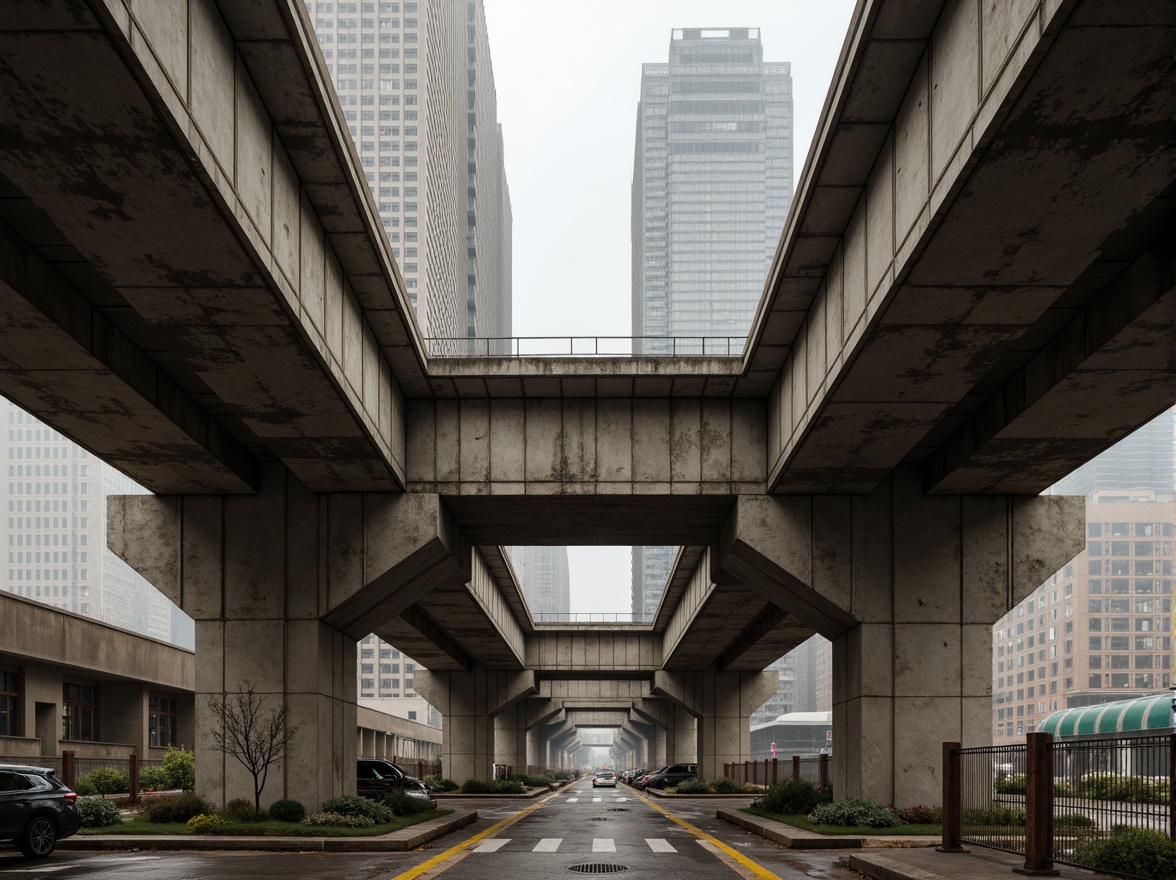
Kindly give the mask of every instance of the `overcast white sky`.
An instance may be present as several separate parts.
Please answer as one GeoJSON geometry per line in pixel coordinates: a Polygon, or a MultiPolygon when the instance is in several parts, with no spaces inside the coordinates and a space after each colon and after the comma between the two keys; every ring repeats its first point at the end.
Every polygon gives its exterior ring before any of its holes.
{"type": "MultiPolygon", "coordinates": [[[[790,61],[794,95],[795,180],[799,177],[855,5],[852,0],[725,0],[721,3],[693,0],[484,0],[513,214],[513,335],[630,335],[630,207],[636,116],[641,64],[667,61],[671,29],[685,27],[759,27],[766,61],[790,61]]],[[[622,612],[630,610],[630,548],[569,548],[573,612],[622,612]]]]}

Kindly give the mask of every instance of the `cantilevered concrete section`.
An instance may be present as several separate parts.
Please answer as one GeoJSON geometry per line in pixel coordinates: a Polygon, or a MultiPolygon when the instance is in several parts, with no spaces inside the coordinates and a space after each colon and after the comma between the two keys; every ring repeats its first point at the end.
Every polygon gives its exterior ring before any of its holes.
{"type": "MultiPolygon", "coordinates": [[[[247,674],[304,720],[290,753],[296,797],[311,803],[352,786],[355,637],[375,629],[430,665],[419,689],[445,708],[450,775],[488,776],[492,764],[564,761],[576,744],[576,718],[620,717],[619,747],[648,761],[697,759],[704,776],[743,754],[743,735],[729,736],[769,686],[763,665],[816,630],[835,640],[837,792],[896,802],[935,801],[939,784],[930,760],[942,738],[982,743],[990,642],[979,634],[1081,545],[1079,505],[1030,497],[1173,402],[1169,69],[1173,8],[1169,2],[865,0],[858,7],[746,351],[737,358],[428,359],[301,5],[294,0],[9,2],[0,15],[0,391],[160,494],[112,506],[111,545],[197,619],[197,727],[208,696],[231,692],[247,674]],[[674,543],[685,547],[656,620],[646,631],[553,630],[530,621],[498,545],[516,543],[674,543]]],[[[201,779],[202,787],[233,797],[235,782],[201,779]]]]}

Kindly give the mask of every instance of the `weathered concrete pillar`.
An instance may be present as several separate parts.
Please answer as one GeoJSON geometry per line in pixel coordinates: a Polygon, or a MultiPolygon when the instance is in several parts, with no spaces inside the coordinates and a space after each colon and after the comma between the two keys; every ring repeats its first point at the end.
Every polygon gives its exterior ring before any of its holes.
{"type": "Polygon", "coordinates": [[[270,769],[262,804],[293,797],[314,810],[326,799],[355,791],[357,742],[356,681],[356,640],[398,613],[438,583],[463,580],[470,565],[470,553],[436,495],[343,494],[315,496],[281,464],[262,465],[258,494],[233,496],[122,496],[109,499],[107,536],[110,548],[196,620],[196,758],[198,791],[217,804],[252,795],[252,779],[238,762],[217,752],[210,733],[220,721],[210,706],[223,697],[231,701],[250,684],[266,712],[285,708],[292,736],[278,764],[270,769]]]}
{"type": "MultiPolygon", "coordinates": [[[[443,717],[442,746],[445,775],[460,784],[470,779],[492,780],[497,747],[496,736],[497,716],[512,708],[520,701],[538,692],[533,672],[493,671],[476,663],[471,671],[418,671],[414,682],[417,692],[439,711],[443,717]]],[[[504,741],[511,739],[510,752],[516,759],[518,746],[513,720],[504,717],[502,725],[504,741]]]]}
{"type": "Polygon", "coordinates": [[[1084,547],[1084,500],[1077,497],[925,496],[919,467],[903,466],[865,497],[804,496],[740,498],[722,533],[715,556],[720,567],[833,641],[833,780],[836,799],[860,796],[885,804],[938,803],[941,797],[939,755],[942,741],[959,741],[968,746],[988,744],[991,736],[991,624],[1084,547]]]}

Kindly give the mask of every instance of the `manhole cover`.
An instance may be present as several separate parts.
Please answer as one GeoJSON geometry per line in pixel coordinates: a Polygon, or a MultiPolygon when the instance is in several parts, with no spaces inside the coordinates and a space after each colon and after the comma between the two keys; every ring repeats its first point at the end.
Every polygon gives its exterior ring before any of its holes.
{"type": "Polygon", "coordinates": [[[608,808],[608,812],[627,812],[631,810],[628,808],[608,808]]]}
{"type": "Polygon", "coordinates": [[[590,821],[608,821],[607,817],[606,817],[595,816],[590,818],[590,821]]]}
{"type": "Polygon", "coordinates": [[[577,865],[569,866],[568,870],[573,872],[585,874],[611,874],[623,872],[628,870],[627,866],[613,863],[587,863],[577,865]]]}

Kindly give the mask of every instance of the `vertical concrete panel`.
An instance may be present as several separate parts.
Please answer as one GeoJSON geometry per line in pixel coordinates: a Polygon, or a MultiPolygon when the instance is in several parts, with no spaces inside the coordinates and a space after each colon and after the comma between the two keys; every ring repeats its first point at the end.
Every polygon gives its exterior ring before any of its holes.
{"type": "Polygon", "coordinates": [[[982,4],[980,8],[981,30],[981,94],[987,94],[1007,62],[1016,42],[1026,27],[1029,20],[1037,12],[1038,0],[1004,0],[997,2],[982,4]]]}
{"type": "Polygon", "coordinates": [[[669,399],[641,399],[633,401],[633,423],[632,427],[633,457],[633,480],[639,483],[668,483],[671,478],[670,460],[671,426],[670,403],[669,399]]]}
{"type": "Polygon", "coordinates": [[[701,403],[701,427],[700,434],[701,456],[701,478],[704,482],[727,483],[731,478],[731,422],[730,403],[725,400],[703,399],[701,403]]]}
{"type": "Polygon", "coordinates": [[[558,481],[566,469],[563,445],[562,408],[560,399],[539,399],[526,401],[525,452],[525,476],[527,481],[551,482],[558,481]]]}
{"type": "Polygon", "coordinates": [[[598,479],[602,482],[630,482],[633,476],[632,403],[624,399],[599,398],[596,402],[596,450],[598,479]]]}
{"type": "Polygon", "coordinates": [[[671,403],[671,423],[670,466],[671,480],[677,482],[683,481],[697,483],[701,478],[701,401],[695,398],[672,398],[671,403]]]}
{"type": "MultiPolygon", "coordinates": [[[[961,692],[960,643],[960,626],[954,623],[895,623],[893,652],[894,662],[894,692],[896,696],[907,697],[928,695],[958,697],[961,692]]],[[[987,672],[991,676],[991,664],[987,672]]]]}
{"type": "Polygon", "coordinates": [[[225,615],[227,620],[282,617],[284,609],[285,579],[285,475],[284,468],[270,465],[262,467],[260,493],[255,496],[229,496],[224,499],[225,615]]]}
{"type": "Polygon", "coordinates": [[[430,483],[436,481],[436,455],[435,451],[436,427],[433,400],[414,400],[405,402],[407,427],[406,434],[406,470],[409,483],[430,483]]]}
{"type": "Polygon", "coordinates": [[[928,61],[925,56],[916,70],[909,89],[896,119],[894,136],[895,150],[895,241],[902,243],[924,210],[930,190],[929,141],[928,61]]]}
{"type": "Polygon", "coordinates": [[[847,497],[825,496],[815,496],[812,501],[812,589],[848,613],[852,613],[852,556],[846,543],[847,536],[851,535],[852,519],[852,499],[847,497]]]}
{"type": "Polygon", "coordinates": [[[597,478],[597,463],[596,440],[597,429],[594,399],[562,399],[562,421],[564,436],[564,458],[566,469],[562,478],[572,483],[594,483],[597,478]]]}
{"type": "Polygon", "coordinates": [[[826,348],[827,344],[825,311],[827,307],[827,300],[823,284],[818,292],[805,324],[804,331],[807,342],[806,350],[807,358],[806,372],[810,400],[815,400],[820,397],[825,378],[826,348]]]}
{"type": "Polygon", "coordinates": [[[806,334],[802,331],[797,336],[786,367],[791,385],[792,395],[792,405],[794,417],[801,421],[808,411],[811,400],[809,394],[807,345],[806,334]]]}
{"type": "Polygon", "coordinates": [[[985,624],[991,627],[1009,608],[1009,523],[1007,498],[999,497],[962,497],[962,546],[963,622],[985,624]]]}
{"type": "MultiPolygon", "coordinates": [[[[893,258],[894,250],[894,189],[893,132],[884,142],[868,182],[866,194],[867,218],[867,301],[872,300],[885,276],[893,258]]],[[[872,313],[877,307],[871,303],[868,310],[872,313]]]]}
{"type": "MultiPolygon", "coordinates": [[[[784,428],[782,424],[784,413],[781,401],[782,376],[778,376],[767,398],[768,413],[767,424],[768,433],[767,438],[768,457],[767,462],[769,470],[774,467],[782,451],[784,428]]],[[[703,474],[707,474],[705,427],[705,414],[704,425],[703,474]]]]}
{"type": "Polygon", "coordinates": [[[839,244],[829,263],[823,284],[826,306],[824,311],[826,322],[825,364],[822,369],[826,377],[833,372],[841,354],[845,338],[844,315],[843,254],[845,245],[839,244]]]}
{"type": "Polygon", "coordinates": [[[852,215],[843,240],[844,255],[843,270],[843,322],[845,346],[849,346],[856,333],[860,333],[863,328],[867,293],[866,258],[866,201],[864,196],[852,215]]]}
{"type": "Polygon", "coordinates": [[[234,178],[234,142],[233,129],[234,115],[231,111],[234,102],[235,54],[233,39],[222,19],[215,3],[210,0],[195,0],[191,5],[189,50],[190,106],[194,120],[224,173],[230,180],[234,178]]]}
{"type": "Polygon", "coordinates": [[[343,273],[335,253],[328,247],[326,254],[327,259],[325,271],[324,306],[324,318],[325,324],[324,335],[328,351],[342,373],[343,367],[343,307],[344,287],[343,273]]]}
{"type": "Polygon", "coordinates": [[[235,186],[238,197],[264,242],[269,245],[271,232],[271,175],[272,127],[270,118],[252,80],[241,61],[237,72],[236,119],[235,131],[236,141],[236,153],[235,186]]]}
{"type": "Polygon", "coordinates": [[[379,365],[381,358],[379,347],[371,327],[365,322],[363,326],[362,377],[363,384],[362,395],[363,406],[368,419],[374,421],[374,416],[378,411],[379,375],[379,365]]]}
{"type": "Polygon", "coordinates": [[[231,691],[243,690],[246,684],[252,683],[259,694],[283,694],[285,685],[285,643],[286,623],[283,619],[255,620],[225,620],[224,637],[224,674],[225,688],[231,691]]]}
{"type": "Polygon", "coordinates": [[[181,97],[188,99],[188,45],[189,21],[188,0],[152,0],[145,3],[137,3],[134,7],[134,19],[139,26],[152,52],[181,97]]]}
{"type": "Polygon", "coordinates": [[[327,607],[337,607],[343,600],[357,592],[365,585],[363,496],[359,494],[347,494],[340,493],[331,495],[327,512],[327,607]]]}
{"type": "Polygon", "coordinates": [[[319,604],[319,501],[316,495],[307,489],[290,474],[286,482],[285,543],[286,599],[285,616],[292,619],[317,619],[321,611],[319,604]]]}
{"type": "Polygon", "coordinates": [[[349,386],[354,397],[359,398],[362,392],[363,374],[363,312],[349,284],[344,280],[344,295],[342,299],[342,323],[341,327],[342,341],[341,355],[345,384],[349,386]]]}
{"type": "Polygon", "coordinates": [[[300,182],[289,158],[279,140],[273,140],[271,176],[273,201],[271,245],[277,268],[284,276],[289,285],[293,287],[299,279],[298,262],[299,223],[300,217],[299,198],[300,182]]]}
{"type": "Polygon", "coordinates": [[[303,315],[308,319],[321,339],[325,339],[325,287],[326,245],[323,231],[314,208],[304,193],[301,198],[300,249],[300,272],[299,295],[303,308],[303,315]]]}
{"type": "Polygon", "coordinates": [[[735,489],[744,491],[753,484],[762,487],[766,479],[766,463],[765,432],[766,406],[762,400],[733,399],[731,403],[732,467],[732,481],[746,485],[735,489]]]}
{"type": "Polygon", "coordinates": [[[978,12],[979,0],[949,0],[939,18],[930,42],[931,80],[931,181],[937,182],[963,138],[978,106],[979,82],[978,12]]]}
{"type": "Polygon", "coordinates": [[[920,470],[905,466],[894,471],[894,622],[958,622],[960,613],[961,525],[960,502],[959,498],[927,496],[922,493],[920,470]]]}
{"type": "Polygon", "coordinates": [[[461,453],[461,413],[459,402],[455,400],[436,400],[433,405],[437,427],[437,481],[444,483],[455,483],[460,479],[461,453]]]}
{"type": "Polygon", "coordinates": [[[182,554],[181,558],[182,580],[180,605],[187,614],[197,620],[214,620],[223,616],[223,598],[222,497],[185,496],[182,503],[182,554]]]}
{"type": "Polygon", "coordinates": [[[522,483],[526,479],[525,456],[526,448],[525,425],[525,401],[513,399],[491,399],[490,404],[490,467],[491,479],[497,483],[522,483]]]}
{"type": "Polygon", "coordinates": [[[460,433],[460,463],[459,478],[462,483],[489,484],[490,476],[490,401],[485,399],[477,400],[462,400],[459,405],[460,433]]]}

